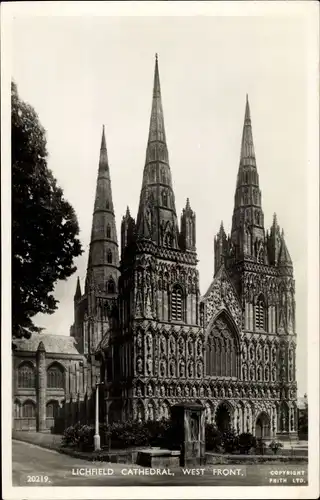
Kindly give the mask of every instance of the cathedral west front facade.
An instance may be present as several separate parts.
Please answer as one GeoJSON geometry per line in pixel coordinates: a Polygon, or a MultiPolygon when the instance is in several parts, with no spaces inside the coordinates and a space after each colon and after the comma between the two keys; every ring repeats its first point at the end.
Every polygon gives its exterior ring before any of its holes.
{"type": "Polygon", "coordinates": [[[177,214],[166,138],[161,96],[158,62],[156,57],[150,124],[137,218],[133,218],[128,207],[122,220],[119,250],[110,173],[105,134],[103,129],[86,282],[83,292],[78,281],[75,297],[75,317],[71,332],[83,357],[99,370],[99,383],[103,382],[104,416],[108,421],[133,419],[143,421],[170,417],[170,408],[173,404],[184,401],[201,403],[205,408],[207,422],[215,423],[220,429],[233,428],[238,432],[251,432],[257,436],[286,438],[296,436],[297,416],[295,301],[295,288],[292,263],[285,239],[275,215],[270,229],[265,227],[253,140],[249,103],[247,98],[230,236],[226,234],[222,223],[214,241],[215,272],[211,285],[204,295],[200,295],[196,245],[196,217],[188,197],[179,220],[177,214]]]}

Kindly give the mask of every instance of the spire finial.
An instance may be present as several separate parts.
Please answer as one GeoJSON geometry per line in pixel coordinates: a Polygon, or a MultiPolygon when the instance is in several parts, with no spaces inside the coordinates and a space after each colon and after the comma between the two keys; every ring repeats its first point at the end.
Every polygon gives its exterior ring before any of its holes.
{"type": "Polygon", "coordinates": [[[105,126],[103,123],[102,130],[102,134],[101,145],[101,149],[106,149],[106,145],[105,132],[105,126]]]}
{"type": "Polygon", "coordinates": [[[158,53],[155,53],[155,59],[157,63],[158,61],[158,53]]]}

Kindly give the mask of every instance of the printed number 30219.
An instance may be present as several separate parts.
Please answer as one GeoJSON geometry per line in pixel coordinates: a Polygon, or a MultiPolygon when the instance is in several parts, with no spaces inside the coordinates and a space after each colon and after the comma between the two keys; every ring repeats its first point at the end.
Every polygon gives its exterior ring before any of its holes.
{"type": "Polygon", "coordinates": [[[28,475],[27,478],[27,482],[30,483],[40,483],[38,482],[45,483],[50,482],[49,478],[48,476],[38,475],[28,475]]]}

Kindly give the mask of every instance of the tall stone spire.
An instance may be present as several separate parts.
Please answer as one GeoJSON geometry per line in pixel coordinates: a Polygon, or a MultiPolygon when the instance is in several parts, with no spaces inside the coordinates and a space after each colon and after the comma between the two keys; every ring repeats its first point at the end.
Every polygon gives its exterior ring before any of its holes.
{"type": "Polygon", "coordinates": [[[103,125],[96,191],[94,206],[91,236],[86,283],[86,292],[90,288],[98,292],[105,294],[112,295],[116,293],[119,273],[119,255],[116,226],[112,196],[110,173],[107,150],[106,145],[105,130],[103,125]]]}
{"type": "Polygon", "coordinates": [[[264,216],[261,205],[261,192],[259,186],[259,177],[256,166],[256,160],[253,141],[251,118],[248,96],[247,95],[241,146],[241,151],[234,203],[234,208],[232,224],[231,237],[232,244],[234,245],[237,256],[241,258],[247,255],[252,257],[259,257],[260,262],[264,261],[264,250],[262,250],[265,236],[264,231],[264,216]]]}
{"type": "Polygon", "coordinates": [[[154,80],[150,124],[146,155],[137,221],[137,235],[138,239],[149,239],[159,246],[165,246],[174,248],[178,248],[179,235],[175,205],[175,200],[172,183],[168,151],[166,141],[159,75],[158,58],[156,54],[154,76],[154,80]]]}

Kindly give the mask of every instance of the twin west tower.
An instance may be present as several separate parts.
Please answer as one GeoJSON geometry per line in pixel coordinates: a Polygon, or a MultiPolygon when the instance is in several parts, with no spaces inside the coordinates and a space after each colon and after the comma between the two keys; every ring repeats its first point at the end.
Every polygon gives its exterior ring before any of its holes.
{"type": "Polygon", "coordinates": [[[275,215],[271,229],[265,230],[258,173],[254,148],[249,103],[247,97],[231,233],[227,235],[222,224],[214,241],[215,271],[212,283],[204,296],[200,295],[196,248],[196,218],[188,198],[179,221],[177,216],[166,137],[162,104],[158,63],[156,57],[150,124],[138,213],[134,220],[128,207],[121,225],[121,256],[119,250],[112,196],[110,170],[104,129],[102,137],[86,282],[83,293],[78,282],[74,299],[75,319],[70,334],[76,338],[79,348],[104,383],[104,416],[110,420],[153,420],[170,417],[170,405],[185,401],[195,401],[205,406],[207,421],[214,423],[222,430],[233,427],[239,432],[251,432],[257,436],[288,438],[297,434],[297,397],[295,373],[296,345],[295,316],[295,294],[292,261],[275,215]]]}

